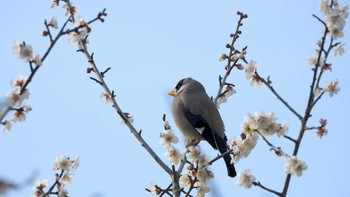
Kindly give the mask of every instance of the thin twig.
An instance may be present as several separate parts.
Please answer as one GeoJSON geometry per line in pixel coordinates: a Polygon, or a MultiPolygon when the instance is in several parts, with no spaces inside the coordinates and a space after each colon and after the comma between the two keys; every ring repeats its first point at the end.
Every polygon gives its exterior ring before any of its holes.
{"type": "Polygon", "coordinates": [[[271,142],[268,141],[266,137],[259,132],[260,131],[255,130],[263,139],[267,144],[267,145],[271,147],[272,151],[273,149],[278,156],[280,154],[286,157],[290,157],[288,154],[281,150],[281,148],[279,147],[274,146],[271,142]]]}
{"type": "Polygon", "coordinates": [[[50,196],[48,195],[52,194],[53,189],[54,189],[62,177],[65,171],[63,170],[62,169],[60,174],[59,175],[59,179],[58,177],[54,183],[43,196],[43,197],[50,196]]]}
{"type": "Polygon", "coordinates": [[[289,109],[287,110],[290,110],[301,122],[303,118],[302,117],[297,111],[296,113],[296,110],[288,104],[289,103],[285,101],[276,91],[271,84],[271,82],[268,77],[268,80],[266,80],[259,75],[257,71],[255,71],[255,75],[258,77],[261,82],[265,84],[268,88],[277,98],[279,100],[289,109]]]}
{"type": "Polygon", "coordinates": [[[253,185],[256,186],[257,186],[265,190],[278,196],[282,196],[282,194],[274,190],[268,188],[264,186],[258,181],[259,182],[253,182],[253,185]]]}
{"type": "MultiPolygon", "coordinates": [[[[219,99],[227,79],[231,72],[234,67],[239,60],[239,58],[233,61],[234,51],[235,50],[234,46],[236,42],[239,37],[238,35],[240,34],[240,28],[242,25],[242,20],[246,18],[248,16],[244,15],[246,14],[240,13],[240,17],[238,21],[236,27],[235,32],[236,33],[232,34],[232,40],[229,48],[229,54],[227,60],[226,71],[224,76],[219,76],[219,88],[213,101],[217,106],[218,99],[219,99]]],[[[248,46],[244,47],[242,51],[246,49],[247,47],[248,46]]]]}
{"type": "Polygon", "coordinates": [[[283,135],[283,137],[295,143],[296,143],[296,139],[293,138],[289,136],[285,135],[283,135]]]}

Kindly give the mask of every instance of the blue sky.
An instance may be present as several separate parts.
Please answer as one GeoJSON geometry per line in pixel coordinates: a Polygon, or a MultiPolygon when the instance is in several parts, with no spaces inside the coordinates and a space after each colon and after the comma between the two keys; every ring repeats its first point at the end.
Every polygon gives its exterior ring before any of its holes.
{"type": "MultiPolygon", "coordinates": [[[[145,139],[165,162],[164,149],[159,143],[159,134],[163,129],[161,116],[165,113],[177,134],[181,137],[172,120],[170,110],[171,98],[166,93],[182,78],[190,76],[202,82],[209,95],[214,95],[218,89],[217,76],[224,74],[224,63],[218,61],[218,55],[227,52],[225,45],[230,41],[229,34],[234,30],[237,17],[235,13],[239,10],[249,15],[242,28],[243,33],[238,42],[238,47],[248,46],[247,60],[254,59],[258,64],[258,70],[262,76],[270,76],[276,89],[300,114],[304,113],[311,75],[311,68],[306,61],[306,56],[313,55],[316,48],[316,42],[322,35],[322,26],[311,14],[322,16],[318,9],[319,1],[314,0],[301,3],[297,1],[222,1],[218,0],[208,1],[121,1],[103,0],[91,2],[77,0],[73,2],[79,9],[79,14],[86,19],[92,18],[105,7],[108,14],[105,24],[97,23],[92,25],[89,50],[95,53],[95,60],[101,70],[112,67],[106,78],[107,83],[116,93],[116,98],[122,109],[135,116],[134,126],[141,130],[145,139]]],[[[71,184],[67,186],[70,196],[105,197],[118,196],[149,196],[145,189],[153,182],[165,188],[169,183],[169,178],[143,149],[114,111],[99,99],[102,90],[85,72],[88,63],[83,55],[75,52],[76,48],[69,45],[66,38],[62,38],[42,66],[29,87],[32,96],[25,102],[33,107],[24,123],[14,124],[10,133],[0,136],[0,153],[2,157],[0,177],[16,182],[26,179],[34,171],[38,171],[37,179],[48,179],[52,184],[55,172],[51,169],[56,156],[81,157],[81,164],[71,184]]],[[[309,168],[299,177],[293,177],[290,187],[289,196],[343,196],[350,193],[347,183],[349,158],[347,114],[350,109],[349,68],[350,57],[347,50],[344,56],[335,58],[331,56],[330,61],[333,65],[333,71],[326,74],[321,84],[338,78],[341,91],[332,98],[325,96],[314,110],[309,126],[316,126],[320,117],[328,120],[328,135],[320,140],[313,131],[305,135],[298,158],[307,162],[309,168]]],[[[0,48],[1,54],[0,91],[2,95],[11,90],[8,82],[18,74],[28,75],[29,67],[14,55],[11,48],[13,41],[19,40],[31,45],[35,51],[42,55],[48,45],[48,39],[41,36],[41,32],[44,28],[43,21],[55,15],[61,26],[64,20],[62,8],[52,10],[48,1],[15,0],[6,2],[6,7],[0,14],[3,24],[0,48]]],[[[296,136],[299,129],[298,121],[265,87],[255,88],[250,87],[243,72],[234,71],[228,80],[236,85],[237,94],[231,97],[220,109],[229,139],[239,132],[244,115],[265,110],[274,112],[280,122],[286,122],[289,126],[289,136],[296,136]]],[[[236,167],[239,172],[250,168],[258,181],[276,190],[281,190],[284,179],[284,159],[275,157],[263,141],[259,140],[258,144],[249,157],[239,162],[236,167]]],[[[255,187],[249,190],[237,187],[235,179],[227,178],[224,163],[219,161],[210,167],[216,176],[211,182],[213,192],[220,196],[254,196],[265,197],[273,195],[255,187]]],[[[29,196],[33,190],[31,185],[18,191],[10,191],[7,196],[29,196]]],[[[291,143],[272,137],[271,141],[289,153],[292,149],[291,143]]],[[[214,157],[217,153],[203,142],[201,147],[205,153],[214,157]]],[[[349,27],[345,26],[344,37],[339,41],[349,44],[349,27]]],[[[183,150],[181,142],[176,146],[183,150]]]]}

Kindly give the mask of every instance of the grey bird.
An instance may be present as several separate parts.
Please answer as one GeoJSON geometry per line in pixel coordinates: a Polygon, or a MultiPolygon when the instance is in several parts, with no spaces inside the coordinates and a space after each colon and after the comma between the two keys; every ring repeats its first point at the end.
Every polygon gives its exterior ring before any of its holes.
{"type": "MultiPolygon", "coordinates": [[[[175,123],[184,136],[189,137],[196,145],[203,139],[207,141],[213,148],[218,150],[222,154],[228,151],[229,149],[227,145],[227,138],[225,134],[224,124],[217,108],[213,102],[206,93],[205,89],[201,83],[191,78],[184,78],[177,83],[176,87],[169,91],[168,94],[174,97],[172,105],[172,114],[175,123]]],[[[228,176],[235,177],[236,173],[234,165],[231,162],[231,158],[229,154],[226,154],[223,158],[227,168],[228,176]]]]}

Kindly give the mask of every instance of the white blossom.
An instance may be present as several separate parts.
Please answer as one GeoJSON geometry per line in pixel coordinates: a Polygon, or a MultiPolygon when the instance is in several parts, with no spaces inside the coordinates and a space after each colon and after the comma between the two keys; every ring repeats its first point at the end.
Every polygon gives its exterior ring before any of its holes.
{"type": "Polygon", "coordinates": [[[181,185],[181,186],[185,188],[191,185],[192,178],[191,177],[189,173],[188,174],[188,170],[187,172],[183,173],[182,174],[180,178],[179,177],[179,182],[181,185]]]}
{"type": "Polygon", "coordinates": [[[161,192],[160,188],[156,185],[153,183],[151,183],[149,187],[149,190],[152,195],[159,195],[161,192]]]}
{"type": "Polygon", "coordinates": [[[338,56],[339,54],[339,56],[343,55],[345,51],[344,46],[344,44],[339,44],[335,46],[334,51],[334,56],[338,56]]]}
{"type": "Polygon", "coordinates": [[[218,59],[219,61],[223,61],[227,59],[229,57],[225,54],[221,54],[218,59]]]}
{"type": "Polygon", "coordinates": [[[61,189],[58,194],[58,197],[68,197],[68,191],[65,189],[61,189]]]}
{"type": "Polygon", "coordinates": [[[307,169],[308,167],[304,161],[298,160],[299,159],[295,156],[291,156],[293,157],[288,157],[286,158],[285,169],[286,174],[288,174],[295,175],[299,177],[301,176],[303,171],[307,169]]]}
{"type": "Polygon", "coordinates": [[[247,189],[252,187],[253,183],[254,181],[255,183],[256,178],[252,175],[250,170],[246,170],[242,172],[238,172],[237,184],[242,187],[247,188],[247,189]]]}
{"type": "Polygon", "coordinates": [[[172,130],[165,130],[160,133],[160,144],[166,147],[166,148],[170,147],[173,142],[175,144],[178,143],[178,137],[176,136],[174,131],[172,130]]]}
{"type": "Polygon", "coordinates": [[[49,22],[48,25],[55,29],[58,29],[58,23],[56,19],[54,18],[56,17],[51,17],[49,22]]]}
{"type": "Polygon", "coordinates": [[[72,163],[67,156],[62,155],[62,156],[57,157],[55,161],[53,166],[53,170],[63,170],[68,171],[70,168],[72,164],[72,163]]]}
{"type": "Polygon", "coordinates": [[[66,2],[62,7],[65,11],[64,15],[67,16],[73,14],[71,15],[75,15],[78,11],[77,7],[75,6],[74,5],[71,1],[70,3],[70,7],[66,2]]]}
{"type": "Polygon", "coordinates": [[[39,66],[43,65],[42,64],[42,62],[40,57],[37,53],[33,53],[33,56],[31,61],[36,65],[39,66]]]}
{"type": "Polygon", "coordinates": [[[17,109],[12,118],[13,123],[14,122],[22,122],[26,120],[26,116],[23,110],[19,109],[18,111],[17,109]]]}
{"type": "Polygon", "coordinates": [[[196,145],[198,146],[194,146],[192,145],[188,147],[188,152],[186,154],[187,159],[191,162],[194,163],[197,161],[198,161],[198,159],[200,155],[201,151],[200,146],[196,145]]]}
{"type": "Polygon", "coordinates": [[[198,161],[198,167],[200,168],[204,168],[202,167],[208,166],[209,160],[210,162],[210,157],[206,155],[200,155],[197,161],[198,161]]]}
{"type": "Polygon", "coordinates": [[[346,22],[345,20],[348,16],[348,6],[346,5],[340,5],[335,1],[333,1],[333,5],[327,7],[328,1],[323,0],[321,3],[320,9],[323,13],[324,17],[324,22],[326,23],[327,27],[330,32],[333,39],[335,39],[343,37],[343,30],[345,26],[346,22]]]}
{"type": "Polygon", "coordinates": [[[14,88],[20,88],[24,85],[27,80],[28,77],[25,76],[20,74],[21,75],[18,75],[14,78],[16,79],[11,80],[10,83],[11,87],[14,88]]]}
{"type": "Polygon", "coordinates": [[[196,176],[200,184],[204,184],[207,185],[210,179],[214,177],[213,173],[210,171],[204,168],[200,169],[198,169],[197,174],[196,176]]]}
{"type": "Polygon", "coordinates": [[[3,125],[3,131],[5,134],[9,132],[11,129],[12,125],[12,121],[8,121],[8,120],[4,122],[3,125]]]}
{"type": "Polygon", "coordinates": [[[179,162],[182,156],[182,154],[175,148],[176,147],[170,146],[167,151],[164,155],[173,165],[177,165],[179,162]]]}
{"type": "Polygon", "coordinates": [[[33,51],[31,45],[23,44],[25,43],[20,43],[19,41],[15,41],[12,46],[13,51],[19,58],[25,60],[23,61],[28,62],[32,59],[33,51]]]}
{"type": "Polygon", "coordinates": [[[197,190],[196,197],[204,197],[206,193],[207,193],[211,190],[210,189],[207,185],[200,185],[198,188],[197,186],[197,190]]]}
{"type": "Polygon", "coordinates": [[[111,96],[107,93],[101,93],[100,97],[103,102],[107,104],[112,104],[113,102],[111,96]]]}
{"type": "Polygon", "coordinates": [[[245,158],[249,155],[254,148],[257,143],[258,138],[259,138],[257,134],[256,133],[244,134],[246,133],[241,133],[241,135],[238,135],[232,138],[228,141],[228,144],[234,155],[234,156],[232,159],[231,163],[237,163],[240,159],[245,158]]]}
{"type": "Polygon", "coordinates": [[[6,94],[7,102],[9,106],[15,107],[19,107],[25,99],[29,98],[29,91],[27,89],[22,92],[24,93],[20,94],[22,89],[17,88],[13,90],[13,91],[6,94]]]}
{"type": "Polygon", "coordinates": [[[338,80],[334,80],[336,81],[331,81],[326,83],[325,87],[323,89],[324,92],[328,92],[330,97],[331,97],[335,94],[337,94],[340,90],[340,88],[338,86],[338,80]]]}
{"type": "Polygon", "coordinates": [[[36,180],[33,187],[33,190],[39,189],[40,190],[46,187],[47,187],[48,183],[48,180],[46,179],[42,179],[44,180],[36,180]]]}
{"type": "Polygon", "coordinates": [[[256,62],[253,60],[252,60],[246,65],[245,70],[246,79],[251,83],[249,84],[253,87],[255,87],[260,86],[262,83],[260,79],[256,74],[256,62]]]}

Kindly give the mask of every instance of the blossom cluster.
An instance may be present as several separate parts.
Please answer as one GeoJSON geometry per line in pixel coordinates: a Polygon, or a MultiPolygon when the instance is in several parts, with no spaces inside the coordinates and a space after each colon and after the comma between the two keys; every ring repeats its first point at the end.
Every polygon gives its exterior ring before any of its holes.
{"type": "MultiPolygon", "coordinates": [[[[314,95],[317,96],[321,93],[323,92],[328,94],[331,98],[334,94],[337,94],[340,90],[339,85],[338,87],[339,82],[338,80],[334,80],[332,81],[326,82],[324,87],[315,87],[314,91],[314,95]]],[[[332,70],[331,64],[330,63],[326,63],[326,59],[324,56],[320,56],[319,51],[316,51],[314,55],[312,56],[307,56],[307,59],[306,57],[308,64],[309,64],[316,67],[317,66],[318,66],[323,70],[332,70]]],[[[335,54],[342,54],[344,51],[344,49],[339,47],[342,47],[342,44],[337,44],[334,51],[335,51],[335,54]],[[341,50],[343,52],[337,52],[337,50],[341,50]]]]}
{"type": "Polygon", "coordinates": [[[41,66],[42,63],[40,58],[38,54],[35,52],[33,52],[32,46],[25,43],[24,42],[22,43],[18,41],[15,41],[12,46],[12,49],[18,58],[22,59],[26,62],[34,63],[37,66],[41,66]]]}
{"type": "Polygon", "coordinates": [[[226,86],[226,87],[223,93],[220,94],[217,101],[217,108],[219,108],[222,103],[226,103],[228,98],[229,97],[236,93],[236,91],[233,87],[233,86],[229,84],[227,85],[226,86]]]}
{"type": "Polygon", "coordinates": [[[189,146],[186,154],[187,160],[192,164],[188,166],[187,167],[187,171],[183,173],[182,174],[179,180],[180,183],[183,188],[194,187],[196,188],[197,192],[196,196],[205,196],[205,193],[209,192],[210,188],[208,187],[208,183],[210,179],[214,177],[214,175],[211,171],[206,168],[207,167],[210,160],[209,156],[205,155],[206,154],[201,154],[200,146],[196,145],[196,146],[192,145],[190,146],[189,146]]]}
{"type": "MultiPolygon", "coordinates": [[[[70,30],[67,30],[68,36],[68,42],[73,45],[77,44],[80,49],[82,49],[82,46],[80,42],[81,41],[87,42],[86,38],[91,31],[91,29],[82,17],[80,15],[76,20],[74,17],[78,12],[78,8],[71,2],[65,2],[62,6],[64,13],[65,16],[72,16],[72,18],[74,29],[70,30]]],[[[51,8],[56,9],[59,5],[59,0],[54,0],[51,6],[51,8]]]]}
{"type": "Polygon", "coordinates": [[[251,171],[247,169],[248,170],[246,170],[242,172],[238,172],[238,177],[236,182],[238,186],[239,186],[249,189],[247,188],[251,188],[256,179],[255,176],[252,175],[251,171]]]}
{"type": "Polygon", "coordinates": [[[167,150],[164,154],[164,155],[173,165],[177,165],[180,162],[182,155],[179,150],[172,145],[178,143],[178,138],[175,134],[175,133],[171,128],[168,121],[164,120],[163,123],[164,129],[160,134],[160,144],[164,146],[167,150]]]}
{"type": "Polygon", "coordinates": [[[298,159],[296,156],[286,157],[285,170],[286,174],[290,174],[295,175],[299,177],[303,174],[301,173],[308,168],[307,164],[303,161],[299,160],[298,159]]]}
{"type": "Polygon", "coordinates": [[[343,37],[343,30],[346,23],[345,19],[348,17],[348,6],[346,5],[340,5],[337,0],[330,0],[332,1],[326,0],[322,0],[320,6],[320,10],[323,14],[325,24],[326,23],[327,27],[330,32],[333,39],[335,39],[343,37]]]}
{"type": "Polygon", "coordinates": [[[252,114],[254,115],[249,114],[245,116],[241,125],[241,133],[235,136],[228,141],[228,145],[233,152],[234,156],[232,160],[233,163],[237,163],[241,158],[245,158],[249,155],[251,151],[255,146],[260,135],[267,137],[275,134],[280,137],[283,136],[288,129],[287,125],[277,122],[277,119],[272,112],[268,112],[262,111],[264,112],[259,112],[252,114]]]}
{"type": "Polygon", "coordinates": [[[57,173],[55,175],[55,179],[54,186],[57,190],[58,191],[54,192],[50,189],[46,191],[44,190],[48,185],[48,181],[47,179],[41,180],[36,180],[33,189],[34,192],[32,193],[31,197],[36,197],[49,196],[49,194],[57,194],[58,197],[67,197],[68,195],[68,191],[63,187],[67,184],[71,183],[74,173],[77,169],[79,165],[80,161],[78,157],[73,160],[70,159],[66,156],[60,156],[56,158],[56,159],[53,166],[53,170],[61,170],[61,174],[57,173]]]}
{"type": "Polygon", "coordinates": [[[27,88],[23,88],[27,80],[27,77],[22,75],[18,75],[16,78],[10,81],[10,84],[12,88],[12,91],[6,94],[7,104],[7,106],[11,109],[15,111],[12,118],[1,123],[3,126],[3,132],[5,133],[9,132],[12,126],[12,123],[17,122],[22,122],[26,120],[26,113],[27,113],[32,110],[31,106],[29,105],[24,104],[23,101],[29,98],[29,91],[27,88]]]}
{"type": "MultiPolygon", "coordinates": [[[[206,195],[204,194],[210,191],[209,187],[207,186],[210,179],[214,176],[212,172],[206,168],[210,160],[210,159],[207,155],[201,154],[200,146],[196,145],[190,145],[189,140],[185,138],[185,144],[188,144],[187,149],[185,155],[189,164],[186,172],[182,173],[179,180],[180,184],[183,188],[196,188],[196,196],[201,197],[206,195]]],[[[167,150],[164,155],[173,165],[178,165],[185,154],[181,154],[179,150],[172,145],[178,143],[179,140],[175,133],[171,128],[168,121],[167,122],[164,118],[163,122],[164,130],[160,134],[160,144],[166,148],[167,150]]],[[[151,184],[150,190],[152,194],[159,194],[160,189],[157,185],[151,184]]]]}
{"type": "Polygon", "coordinates": [[[256,62],[253,60],[252,60],[246,65],[245,70],[246,79],[251,83],[249,84],[253,87],[255,87],[260,86],[262,83],[260,79],[256,73],[256,62]]]}

